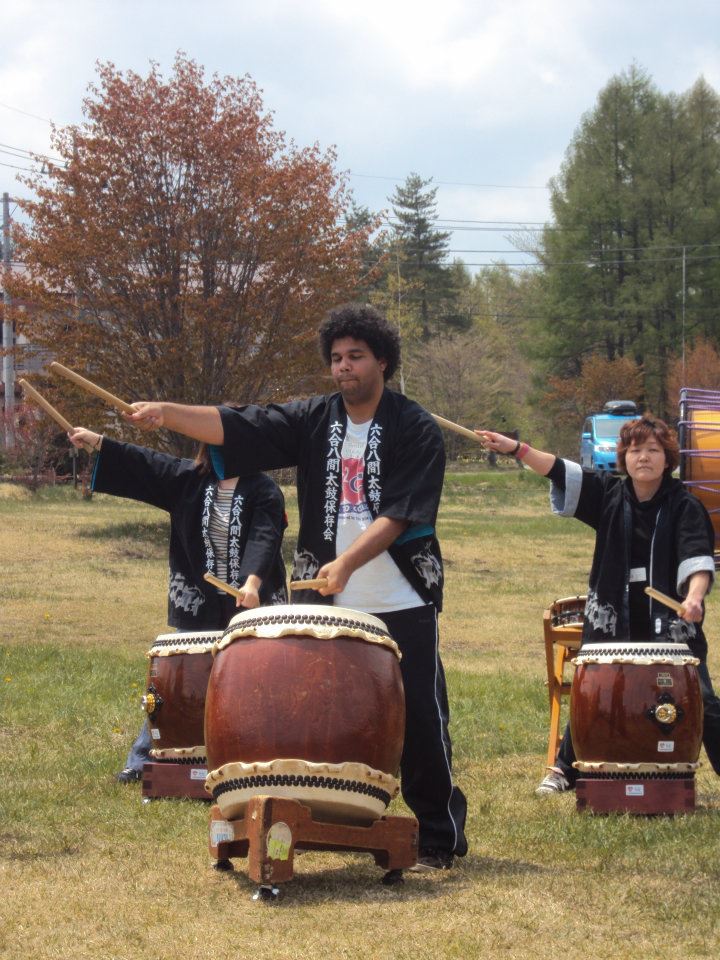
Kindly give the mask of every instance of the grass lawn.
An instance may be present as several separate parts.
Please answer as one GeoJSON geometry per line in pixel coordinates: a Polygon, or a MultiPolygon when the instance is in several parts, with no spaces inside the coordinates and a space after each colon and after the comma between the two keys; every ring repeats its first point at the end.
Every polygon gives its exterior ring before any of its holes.
{"type": "MultiPolygon", "coordinates": [[[[575,813],[573,794],[542,800],[532,794],[543,772],[548,722],[541,612],[554,598],[585,592],[593,535],[575,522],[549,516],[546,482],[525,472],[511,470],[448,475],[439,528],[447,567],[446,609],[441,618],[441,636],[450,692],[456,777],[469,799],[469,855],[445,875],[410,875],[401,887],[384,888],[370,856],[310,853],[297,856],[295,875],[277,908],[256,903],[240,860],[234,874],[218,875],[207,867],[207,804],[185,801],[140,802],[139,786],[119,787],[113,779],[142,720],[138,699],[145,686],[146,653],[156,635],[166,631],[167,525],[159,511],[100,495],[87,502],[67,488],[31,494],[6,484],[0,488],[0,956],[11,958],[193,958],[379,958],[556,958],[558,954],[599,958],[717,957],[720,928],[720,781],[705,764],[698,777],[699,810],[692,816],[671,818],[594,817],[575,813]]],[[[720,685],[717,601],[712,596],[706,627],[711,646],[710,669],[720,685]]],[[[287,491],[291,524],[287,546],[294,541],[294,495],[287,491]]]]}

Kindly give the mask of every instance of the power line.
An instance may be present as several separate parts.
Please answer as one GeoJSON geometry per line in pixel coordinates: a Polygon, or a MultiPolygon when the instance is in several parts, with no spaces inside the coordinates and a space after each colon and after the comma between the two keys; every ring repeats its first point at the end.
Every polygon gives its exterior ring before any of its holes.
{"type": "Polygon", "coordinates": [[[11,151],[19,155],[23,158],[39,157],[50,161],[62,164],[66,161],[63,158],[41,153],[32,149],[20,148],[4,143],[0,143],[0,152],[6,153],[11,151]]]}
{"type": "Polygon", "coordinates": [[[54,121],[48,119],[29,112],[2,102],[0,102],[0,106],[11,111],[45,122],[52,125],[54,121]]]}
{"type": "MultiPolygon", "coordinates": [[[[462,186],[486,189],[507,189],[530,190],[548,190],[547,186],[529,185],[507,184],[479,183],[454,181],[436,180],[432,177],[428,180],[433,184],[446,186],[462,186]]],[[[353,177],[367,179],[372,179],[397,182],[405,182],[408,177],[401,177],[382,175],[377,175],[360,173],[349,171],[349,175],[353,177]]]]}
{"type": "Polygon", "coordinates": [[[0,166],[6,167],[27,172],[36,172],[31,168],[23,167],[8,163],[0,162],[0,166]]]}

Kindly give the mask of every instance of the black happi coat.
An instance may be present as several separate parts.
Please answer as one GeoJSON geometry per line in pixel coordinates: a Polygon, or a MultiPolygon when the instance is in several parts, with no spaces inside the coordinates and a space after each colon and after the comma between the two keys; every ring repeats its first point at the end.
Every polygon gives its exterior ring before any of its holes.
{"type": "MultiPolygon", "coordinates": [[[[296,466],[300,527],[293,568],[293,579],[312,579],[324,564],[336,558],[336,531],[341,489],[341,451],[348,417],[339,393],[274,406],[219,407],[224,431],[224,447],[211,449],[217,471],[229,476],[267,469],[296,466]]],[[[385,389],[371,424],[364,459],[364,486],[372,516],[408,521],[409,527],[387,550],[399,569],[424,601],[442,606],[443,568],[435,527],[444,474],[445,456],[443,441],[438,425],[422,407],[398,393],[385,389]]],[[[333,604],[333,596],[324,597],[313,591],[297,591],[293,599],[297,602],[333,604]]]]}
{"type": "MultiPolygon", "coordinates": [[[[551,501],[555,512],[563,516],[574,516],[597,531],[583,626],[583,642],[598,642],[627,639],[630,635],[629,584],[633,530],[633,507],[634,491],[631,479],[583,470],[572,461],[565,461],[565,490],[553,484],[551,501]]],[[[711,521],[703,505],[679,480],[674,479],[666,472],[657,495],[659,507],[651,542],[647,584],[681,602],[687,591],[687,580],[696,572],[707,571],[714,577],[714,535],[711,521]]],[[[663,605],[647,597],[649,634],[668,634],[670,611],[663,605]]],[[[704,660],[707,653],[707,644],[700,625],[680,622],[686,633],[683,637],[694,652],[704,660]]]]}
{"type": "MultiPolygon", "coordinates": [[[[186,630],[217,629],[227,621],[225,597],[202,578],[205,572],[216,573],[214,552],[208,533],[210,515],[218,480],[213,473],[202,475],[195,461],[170,456],[141,447],[104,438],[95,464],[93,490],[145,502],[170,513],[168,624],[186,630]]],[[[228,581],[235,587],[241,587],[248,575],[254,574],[261,578],[260,598],[263,605],[287,602],[286,577],[281,551],[282,536],[286,521],[283,494],[271,478],[257,473],[240,479],[233,495],[228,540],[228,581]]]]}

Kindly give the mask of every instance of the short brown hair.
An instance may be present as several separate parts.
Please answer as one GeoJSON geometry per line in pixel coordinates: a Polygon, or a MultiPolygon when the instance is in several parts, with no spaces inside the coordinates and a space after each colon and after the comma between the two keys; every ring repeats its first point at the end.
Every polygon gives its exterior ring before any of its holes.
{"type": "Polygon", "coordinates": [[[639,445],[645,442],[652,436],[664,449],[666,461],[666,469],[672,472],[679,463],[680,457],[678,440],[675,430],[669,427],[665,422],[647,413],[640,419],[626,422],[621,429],[617,449],[617,460],[619,471],[626,473],[626,452],[634,444],[639,445]]]}

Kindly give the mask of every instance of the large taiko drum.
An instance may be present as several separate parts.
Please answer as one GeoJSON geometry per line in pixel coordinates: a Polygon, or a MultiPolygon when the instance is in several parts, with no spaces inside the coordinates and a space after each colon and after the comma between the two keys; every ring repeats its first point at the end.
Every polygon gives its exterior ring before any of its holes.
{"type": "Polygon", "coordinates": [[[659,640],[645,643],[590,643],[583,646],[575,658],[576,667],[571,690],[570,719],[572,740],[577,759],[575,765],[581,773],[623,775],[640,774],[685,775],[696,769],[702,738],[703,707],[696,666],[699,662],[685,644],[659,640]]]}
{"type": "Polygon", "coordinates": [[[399,666],[400,653],[381,619],[340,607],[293,604],[244,611],[234,617],[217,646],[206,699],[205,732],[209,772],[205,786],[226,818],[239,818],[251,796],[266,795],[296,799],[310,807],[316,820],[365,824],[379,818],[398,790],[397,774],[403,746],[405,715],[403,686],[399,666]]]}
{"type": "Polygon", "coordinates": [[[680,449],[680,478],[685,484],[702,502],[710,515],[715,533],[715,554],[716,566],[720,565],[720,392],[683,388],[681,392],[679,432],[680,449]]]}
{"type": "Polygon", "coordinates": [[[148,723],[154,747],[150,752],[154,760],[205,764],[204,727],[205,700],[208,681],[213,663],[212,651],[214,645],[223,635],[222,631],[207,632],[166,634],[158,636],[147,655],[149,659],[147,689],[142,699],[143,706],[148,715],[148,723]]]}

